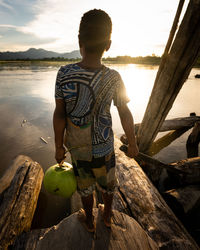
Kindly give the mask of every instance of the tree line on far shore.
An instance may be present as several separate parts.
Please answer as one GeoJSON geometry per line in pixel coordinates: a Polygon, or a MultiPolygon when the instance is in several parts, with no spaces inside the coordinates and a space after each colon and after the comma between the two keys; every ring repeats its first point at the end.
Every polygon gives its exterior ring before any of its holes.
{"type": "MultiPolygon", "coordinates": [[[[152,56],[137,56],[139,57],[123,56],[111,57],[103,58],[103,62],[107,63],[118,64],[140,64],[155,65],[159,65],[162,58],[153,54],[152,56]]],[[[50,57],[52,58],[33,59],[27,58],[23,59],[7,60],[4,61],[8,61],[49,61],[54,61],[54,62],[58,61],[75,62],[80,60],[82,58],[70,58],[72,59],[61,57],[50,57]]],[[[196,67],[200,67],[200,57],[199,57],[196,62],[194,66],[196,67]]]]}

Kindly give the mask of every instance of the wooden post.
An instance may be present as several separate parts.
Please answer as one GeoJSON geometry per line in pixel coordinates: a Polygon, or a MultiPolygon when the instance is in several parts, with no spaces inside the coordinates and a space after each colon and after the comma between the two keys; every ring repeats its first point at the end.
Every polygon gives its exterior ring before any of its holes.
{"type": "Polygon", "coordinates": [[[142,123],[139,129],[138,134],[138,140],[139,148],[141,152],[146,152],[155,138],[161,126],[173,104],[175,99],[188,76],[199,54],[200,46],[200,0],[190,0],[189,4],[179,29],[169,52],[165,57],[165,63],[162,68],[161,73],[159,70],[157,76],[142,123]]]}

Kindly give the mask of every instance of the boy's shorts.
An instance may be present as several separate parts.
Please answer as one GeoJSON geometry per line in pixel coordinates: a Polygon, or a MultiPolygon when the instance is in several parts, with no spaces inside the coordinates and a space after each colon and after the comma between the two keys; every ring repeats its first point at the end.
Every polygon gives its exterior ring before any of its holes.
{"type": "Polygon", "coordinates": [[[85,161],[79,161],[78,159],[76,163],[72,162],[74,171],[77,181],[77,189],[81,196],[87,196],[92,194],[95,189],[97,183],[97,187],[100,191],[105,192],[111,195],[114,191],[116,183],[115,170],[115,155],[113,151],[111,154],[98,158],[93,158],[91,162],[85,161]]]}

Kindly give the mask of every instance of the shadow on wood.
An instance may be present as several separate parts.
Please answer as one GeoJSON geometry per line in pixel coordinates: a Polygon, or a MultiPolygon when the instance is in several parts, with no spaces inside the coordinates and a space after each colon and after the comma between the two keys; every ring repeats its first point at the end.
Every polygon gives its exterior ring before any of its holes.
{"type": "Polygon", "coordinates": [[[113,219],[111,229],[106,228],[103,222],[102,217],[98,209],[93,209],[94,214],[96,223],[96,235],[88,233],[78,220],[77,217],[77,213],[75,213],[63,220],[57,225],[47,229],[35,230],[29,233],[23,234],[17,239],[13,248],[15,250],[22,250],[20,249],[29,250],[39,250],[62,249],[68,250],[87,249],[93,249],[97,250],[108,249],[127,249],[150,250],[159,249],[155,242],[151,239],[136,221],[132,218],[124,214],[117,211],[113,211],[113,219]]]}

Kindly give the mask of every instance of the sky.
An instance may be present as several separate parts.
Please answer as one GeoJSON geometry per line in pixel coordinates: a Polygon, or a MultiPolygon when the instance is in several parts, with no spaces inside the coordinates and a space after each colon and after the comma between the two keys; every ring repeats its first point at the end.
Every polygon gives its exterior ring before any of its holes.
{"type": "MultiPolygon", "coordinates": [[[[126,55],[133,56],[143,56],[155,54],[159,56],[163,53],[175,15],[179,0],[86,0],[0,0],[0,52],[7,51],[24,51],[30,48],[41,48],[52,51],[59,52],[69,52],[79,49],[78,44],[78,32],[80,20],[83,14],[93,8],[105,10],[110,16],[113,24],[112,38],[112,44],[110,50],[104,54],[105,57],[110,56],[126,55]]],[[[184,6],[182,13],[184,13],[189,0],[186,0],[184,6]]]]}

